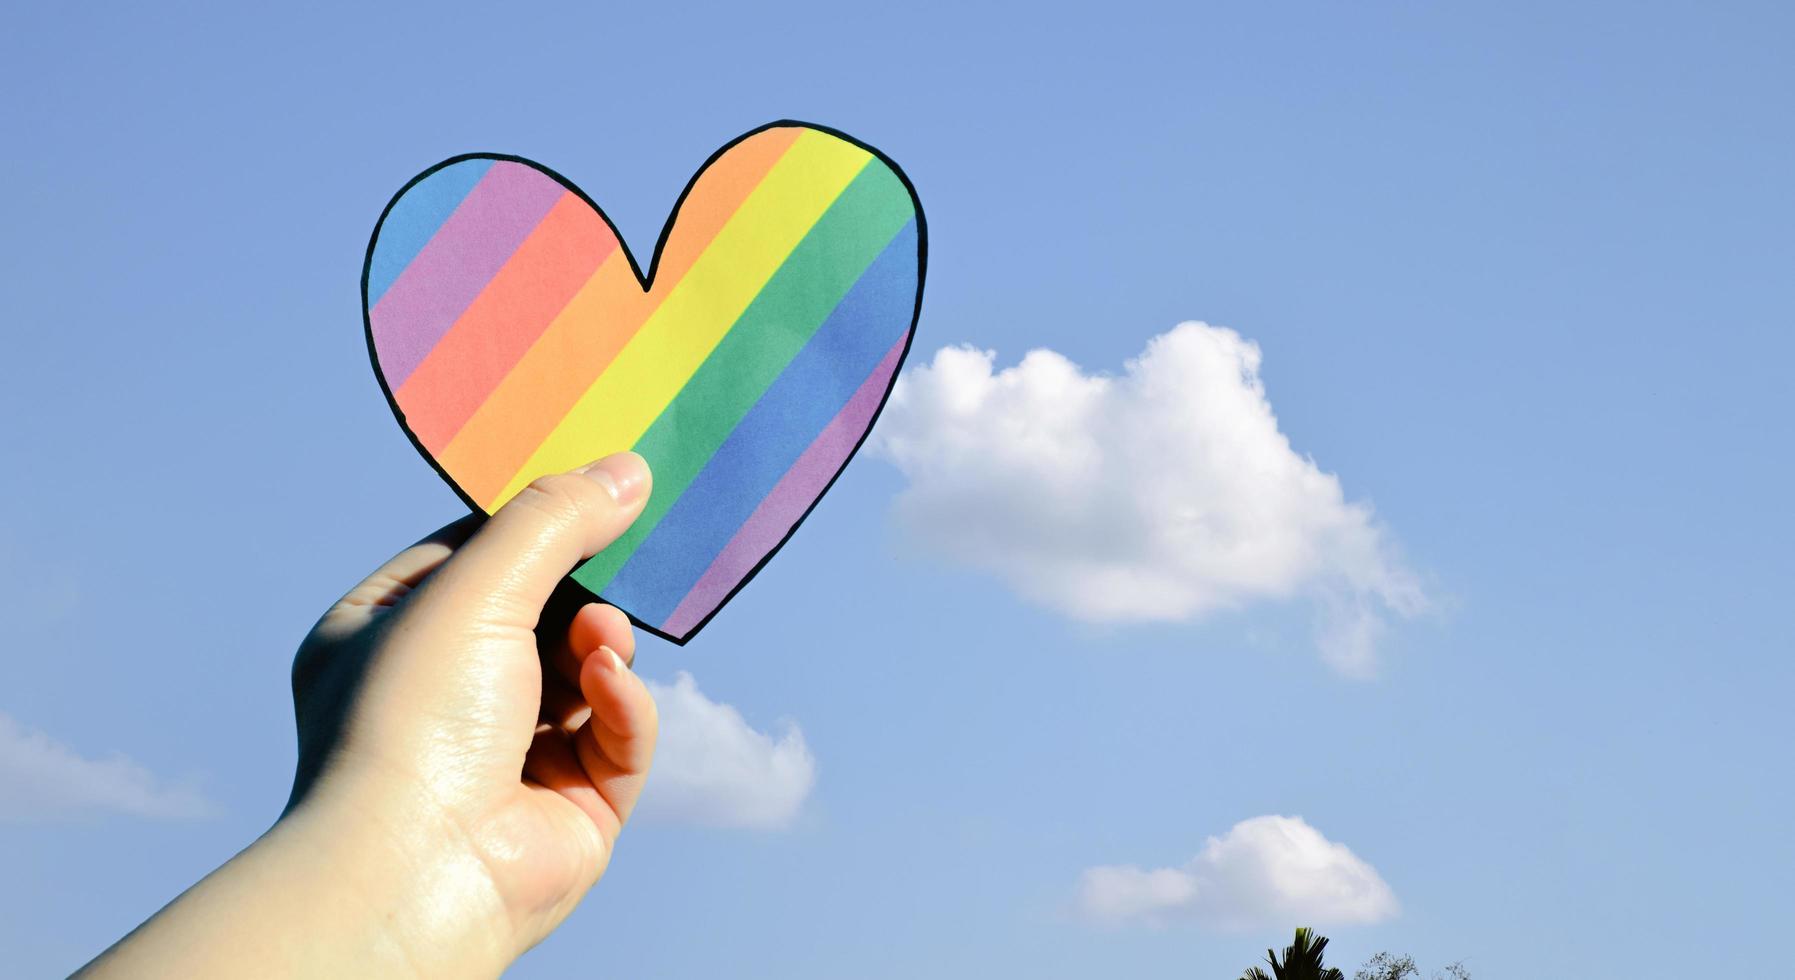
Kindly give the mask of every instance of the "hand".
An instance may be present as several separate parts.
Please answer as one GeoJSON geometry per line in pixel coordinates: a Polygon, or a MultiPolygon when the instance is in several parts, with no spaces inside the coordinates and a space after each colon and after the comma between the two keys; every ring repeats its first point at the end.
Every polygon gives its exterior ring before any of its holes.
{"type": "Polygon", "coordinates": [[[539,479],[486,521],[459,521],[398,555],[332,606],[302,644],[292,670],[301,752],[289,807],[270,832],[89,966],[95,975],[391,974],[398,970],[428,976],[495,975],[559,924],[602,873],[648,772],[658,726],[652,697],[631,669],[635,639],[627,618],[616,608],[592,603],[557,615],[556,587],[573,567],[617,538],[641,511],[652,482],[643,460],[626,452],[573,473],[539,479]]]}

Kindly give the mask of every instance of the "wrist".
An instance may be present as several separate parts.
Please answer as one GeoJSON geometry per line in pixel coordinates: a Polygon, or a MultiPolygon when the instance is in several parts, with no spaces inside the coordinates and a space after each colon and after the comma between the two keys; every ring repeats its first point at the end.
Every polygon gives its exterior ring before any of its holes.
{"type": "Polygon", "coordinates": [[[484,859],[462,828],[437,807],[405,804],[384,788],[379,795],[332,792],[321,786],[320,791],[287,812],[251,850],[263,850],[273,888],[299,890],[288,898],[310,904],[325,921],[317,922],[318,934],[345,937],[345,951],[363,959],[354,972],[395,971],[429,977],[499,976],[520,950],[514,925],[484,859]]]}

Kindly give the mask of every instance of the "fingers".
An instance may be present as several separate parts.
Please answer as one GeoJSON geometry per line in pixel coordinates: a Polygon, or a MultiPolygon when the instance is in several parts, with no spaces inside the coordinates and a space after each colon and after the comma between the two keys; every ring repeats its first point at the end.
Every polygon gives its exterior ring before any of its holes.
{"type": "Polygon", "coordinates": [[[658,718],[653,698],[643,682],[610,647],[601,648],[585,659],[580,676],[580,688],[593,714],[574,736],[574,748],[591,784],[609,804],[620,822],[626,821],[636,802],[649,770],[658,733],[658,718]]]}
{"type": "Polygon", "coordinates": [[[622,822],[588,778],[575,752],[567,733],[552,729],[544,729],[537,732],[526,756],[523,774],[526,778],[561,795],[577,806],[600,832],[607,853],[621,830],[622,822]]]}
{"type": "Polygon", "coordinates": [[[626,664],[633,662],[635,643],[634,630],[626,614],[613,606],[587,602],[568,617],[567,627],[556,631],[558,641],[541,643],[543,657],[547,666],[543,676],[542,710],[538,720],[568,732],[577,731],[590,715],[590,709],[579,687],[581,670],[586,659],[602,647],[616,651],[626,664]]]}
{"type": "Polygon", "coordinates": [[[626,664],[632,664],[636,645],[634,629],[625,613],[613,606],[588,602],[579,608],[570,619],[567,628],[559,633],[559,642],[544,645],[544,657],[552,671],[569,685],[577,688],[582,667],[587,657],[602,646],[607,646],[616,651],[626,664]]]}
{"type": "Polygon", "coordinates": [[[569,641],[572,649],[579,652],[581,660],[602,647],[608,647],[620,657],[626,666],[632,664],[635,651],[635,631],[626,613],[614,606],[595,603],[584,607],[569,626],[569,641]]]}
{"type": "MultiPolygon", "coordinates": [[[[573,704],[568,695],[548,693],[564,684],[559,677],[545,681],[544,707],[545,723],[538,728],[525,759],[525,777],[566,797],[593,821],[607,846],[613,843],[638,800],[649,769],[658,732],[658,715],[649,689],[611,647],[602,645],[584,658],[579,675],[580,703],[590,707],[590,715],[570,734],[548,716],[557,712],[549,704],[573,704]]],[[[594,605],[587,609],[610,609],[594,605]]]]}
{"type": "Polygon", "coordinates": [[[532,628],[559,581],[581,561],[590,557],[621,535],[639,514],[652,486],[647,464],[634,453],[617,453],[576,472],[539,478],[510,500],[461,547],[418,596],[419,616],[427,621],[438,618],[422,608],[440,610],[443,619],[467,624],[470,616],[481,626],[532,628]]]}
{"type": "Polygon", "coordinates": [[[542,703],[538,721],[564,733],[571,733],[583,725],[590,716],[590,708],[577,688],[556,675],[545,675],[543,679],[542,703]]]}

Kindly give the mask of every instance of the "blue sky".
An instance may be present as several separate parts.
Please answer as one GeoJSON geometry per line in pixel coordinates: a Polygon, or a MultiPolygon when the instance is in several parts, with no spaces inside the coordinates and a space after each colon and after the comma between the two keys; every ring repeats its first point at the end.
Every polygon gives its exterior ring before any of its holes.
{"type": "Polygon", "coordinates": [[[1676,976],[1747,971],[1790,919],[1791,531],[1788,497],[1795,134],[1787,124],[1795,19],[1782,4],[1514,4],[1474,11],[1433,4],[998,10],[951,5],[502,10],[491,6],[18,10],[0,44],[8,215],[0,234],[0,303],[9,354],[0,363],[0,698],[8,785],[0,785],[0,954],[20,976],[70,970],[261,831],[284,802],[294,752],[286,673],[293,648],[320,610],[377,561],[461,509],[393,423],[364,357],[357,284],[368,230],[391,193],[420,168],[464,150],[517,152],[557,168],[602,202],[640,255],[695,166],[729,137],[780,116],[846,128],[901,162],[928,208],[931,263],[913,367],[945,345],[991,350],[1000,371],[1037,347],[1112,376],[1181,320],[1223,325],[1256,343],[1279,431],[1362,505],[1429,600],[1422,614],[1391,619],[1368,677],[1333,668],[1316,651],[1312,600],[1252,598],[1176,621],[1093,624],[931,547],[893,506],[915,475],[863,454],[785,552],[686,649],[646,641],[638,669],[669,686],[681,670],[761,732],[801,731],[815,779],[793,814],[768,826],[714,827],[677,812],[632,827],[607,878],[563,930],[518,964],[517,976],[1233,976],[1289,927],[1092,923],[1079,911],[1082,876],[1096,866],[1180,867],[1250,817],[1297,815],[1387,882],[1401,914],[1325,927],[1346,966],[1386,947],[1490,976],[1676,976]],[[41,760],[57,756],[108,784],[48,791],[41,760]]]}

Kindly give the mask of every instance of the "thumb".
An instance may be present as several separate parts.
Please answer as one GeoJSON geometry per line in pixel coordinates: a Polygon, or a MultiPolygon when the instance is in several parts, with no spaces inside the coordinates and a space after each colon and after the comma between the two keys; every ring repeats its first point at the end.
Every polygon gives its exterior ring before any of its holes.
{"type": "Polygon", "coordinates": [[[597,553],[623,534],[641,512],[651,491],[652,479],[647,463],[633,452],[616,453],[576,471],[538,478],[505,504],[425,583],[407,613],[421,623],[499,632],[532,630],[555,587],[577,564],[597,553]]]}

